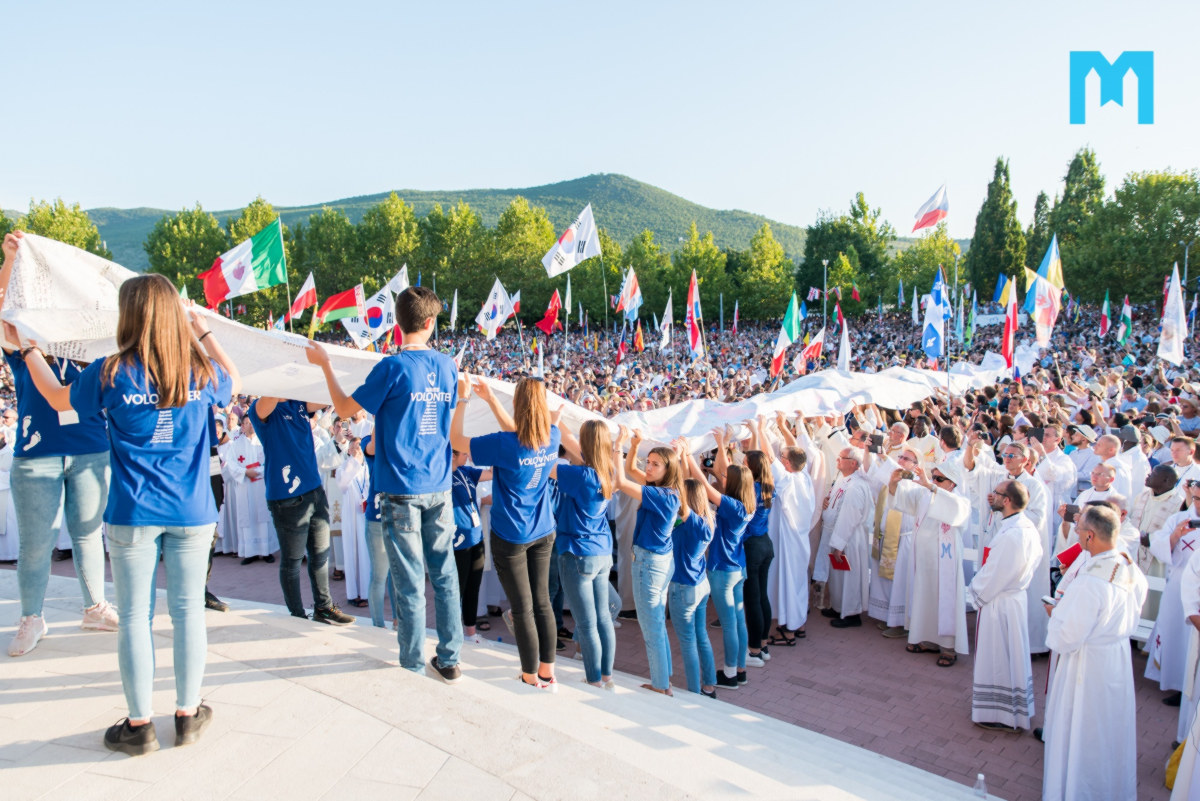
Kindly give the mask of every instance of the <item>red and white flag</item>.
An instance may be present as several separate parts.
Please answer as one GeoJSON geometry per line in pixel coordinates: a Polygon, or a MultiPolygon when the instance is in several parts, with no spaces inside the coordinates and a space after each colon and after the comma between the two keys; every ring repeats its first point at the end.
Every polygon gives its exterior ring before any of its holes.
{"type": "MultiPolygon", "coordinates": [[[[1008,300],[1005,313],[1004,331],[1002,341],[1002,354],[1006,363],[1006,367],[1011,369],[1014,365],[1015,347],[1015,337],[1018,326],[1016,291],[1011,291],[1008,295],[1008,300]]],[[[1015,287],[1015,279],[1011,279],[1014,287],[1015,287]]]]}
{"type": "Polygon", "coordinates": [[[816,336],[811,339],[801,352],[800,357],[806,362],[810,361],[817,362],[821,356],[826,329],[823,327],[816,336]]]}
{"type": "Polygon", "coordinates": [[[685,322],[688,336],[689,345],[693,358],[698,358],[703,355],[702,331],[700,322],[702,318],[700,299],[696,273],[694,269],[691,275],[688,292],[685,322]]]}
{"type": "Polygon", "coordinates": [[[733,317],[732,333],[736,335],[738,330],[738,302],[739,301],[735,300],[735,306],[734,310],[733,317]]]}
{"type": "Polygon", "coordinates": [[[315,283],[311,270],[292,304],[288,312],[283,319],[286,321],[298,317],[306,309],[317,304],[317,295],[315,289],[315,283]]]}
{"type": "Polygon", "coordinates": [[[561,300],[557,289],[555,289],[551,298],[546,312],[543,319],[534,325],[548,336],[552,334],[555,330],[560,330],[562,326],[558,319],[558,315],[562,307],[561,300]]]}
{"type": "Polygon", "coordinates": [[[948,215],[948,200],[945,183],[943,184],[925,204],[916,212],[916,222],[912,232],[934,226],[948,215]]]}

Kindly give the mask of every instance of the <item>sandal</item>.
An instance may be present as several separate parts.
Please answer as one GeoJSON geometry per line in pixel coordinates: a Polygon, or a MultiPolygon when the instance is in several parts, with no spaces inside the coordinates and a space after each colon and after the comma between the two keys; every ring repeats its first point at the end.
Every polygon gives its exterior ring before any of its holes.
{"type": "Polygon", "coordinates": [[[954,665],[957,660],[957,654],[955,653],[947,654],[942,652],[937,659],[937,665],[941,667],[949,667],[954,665]]]}
{"type": "Polygon", "coordinates": [[[769,645],[774,646],[782,646],[791,647],[795,646],[797,637],[793,636],[787,636],[790,634],[789,630],[782,626],[777,626],[776,630],[780,633],[778,637],[771,635],[769,638],[769,645]]]}
{"type": "Polygon", "coordinates": [[[490,622],[486,620],[477,620],[476,625],[476,629],[479,631],[490,631],[491,627],[490,622]]]}
{"type": "Polygon", "coordinates": [[[911,644],[906,645],[906,652],[915,654],[930,653],[940,653],[940,649],[933,649],[927,648],[922,644],[919,643],[915,644],[911,644]]]}
{"type": "Polygon", "coordinates": [[[807,636],[805,629],[798,629],[793,631],[794,635],[795,635],[796,639],[805,639],[807,636]]]}

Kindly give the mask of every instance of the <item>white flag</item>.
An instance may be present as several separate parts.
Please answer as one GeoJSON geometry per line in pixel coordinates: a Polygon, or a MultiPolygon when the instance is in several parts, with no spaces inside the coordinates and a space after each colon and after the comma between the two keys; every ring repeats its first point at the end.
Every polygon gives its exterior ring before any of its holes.
{"type": "Polygon", "coordinates": [[[600,241],[590,204],[588,204],[573,223],[564,232],[542,260],[549,277],[560,275],[588,258],[601,255],[600,241]]]}
{"type": "Polygon", "coordinates": [[[395,325],[394,308],[394,299],[386,286],[365,302],[365,317],[351,317],[342,319],[342,323],[357,347],[364,348],[376,340],[395,325]]]}
{"type": "Polygon", "coordinates": [[[1176,262],[1170,280],[1161,328],[1160,339],[1157,351],[1157,356],[1178,366],[1182,364],[1184,359],[1184,338],[1186,334],[1186,314],[1177,263],[1176,262]]]}
{"type": "Polygon", "coordinates": [[[664,314],[659,324],[660,333],[661,337],[659,345],[660,350],[664,350],[669,346],[671,339],[671,330],[673,323],[673,290],[669,290],[668,298],[664,314]]]}
{"type": "Polygon", "coordinates": [[[488,340],[493,339],[499,329],[513,312],[511,300],[497,277],[490,293],[476,319],[477,323],[482,330],[488,340]]]}
{"type": "Polygon", "coordinates": [[[572,305],[571,282],[569,274],[568,276],[565,297],[563,303],[567,315],[569,316],[570,309],[572,305]]]}
{"type": "Polygon", "coordinates": [[[919,325],[917,292],[915,285],[913,290],[912,313],[912,322],[914,326],[919,325]]]}
{"type": "Polygon", "coordinates": [[[392,279],[386,288],[394,294],[398,295],[410,286],[406,263],[392,279]]]}
{"type": "Polygon", "coordinates": [[[848,337],[848,321],[843,321],[840,338],[838,354],[837,367],[838,371],[849,371],[850,367],[850,347],[848,337]]]}
{"type": "Polygon", "coordinates": [[[455,330],[458,309],[458,290],[455,288],[450,314],[449,327],[452,334],[455,330]]]}

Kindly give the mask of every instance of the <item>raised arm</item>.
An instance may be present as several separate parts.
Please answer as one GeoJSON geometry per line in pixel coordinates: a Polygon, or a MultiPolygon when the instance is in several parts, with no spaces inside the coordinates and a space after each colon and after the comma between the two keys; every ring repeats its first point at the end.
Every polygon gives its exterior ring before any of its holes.
{"type": "Polygon", "coordinates": [[[333,403],[334,410],[340,417],[347,419],[351,418],[362,408],[358,402],[344,392],[332,368],[328,354],[322,345],[309,340],[306,356],[309,362],[321,368],[333,403]]]}
{"type": "MultiPolygon", "coordinates": [[[[20,241],[24,234],[20,231],[13,231],[4,236],[2,247],[3,253],[3,263],[0,267],[0,310],[2,310],[11,278],[20,241]]],[[[18,340],[14,339],[7,340],[14,346],[19,344],[18,340]]],[[[4,347],[5,352],[12,352],[12,348],[4,347]]]]}
{"type": "Polygon", "coordinates": [[[489,385],[481,378],[473,384],[473,389],[476,395],[488,405],[503,432],[516,432],[515,421],[492,392],[489,385]]]}
{"type": "Polygon", "coordinates": [[[614,481],[617,490],[632,498],[636,499],[640,502],[642,495],[642,486],[627,475],[627,469],[626,460],[622,459],[621,451],[628,440],[629,432],[625,426],[620,426],[617,440],[614,444],[613,460],[614,464],[614,481]]]}
{"type": "Polygon", "coordinates": [[[786,446],[791,447],[796,446],[796,438],[789,424],[787,423],[786,416],[783,411],[776,411],[776,424],[786,446]]]}
{"type": "Polygon", "coordinates": [[[688,466],[690,475],[701,483],[705,489],[709,502],[715,506],[720,503],[721,494],[711,483],[706,480],[693,452],[685,439],[679,438],[675,443],[679,443],[676,447],[681,450],[685,464],[688,466]]]}
{"type": "Polygon", "coordinates": [[[238,369],[217,340],[216,336],[209,327],[205,315],[196,312],[192,307],[192,301],[185,301],[185,311],[188,315],[195,335],[198,339],[202,349],[206,351],[210,358],[224,369],[230,379],[232,397],[241,394],[242,387],[240,373],[238,369]]]}
{"type": "Polygon", "coordinates": [[[282,399],[274,397],[264,397],[259,398],[254,406],[254,410],[260,420],[265,421],[273,412],[282,399]]]}
{"type": "Polygon", "coordinates": [[[717,445],[716,457],[714,458],[713,473],[721,485],[725,484],[729,463],[727,447],[728,442],[726,430],[722,427],[718,427],[713,430],[713,435],[717,445]]]}
{"type": "Polygon", "coordinates": [[[761,415],[755,419],[755,425],[757,432],[757,437],[758,449],[764,453],[765,459],[768,466],[775,461],[775,455],[773,446],[766,434],[765,423],[765,417],[761,415]]]}
{"type": "Polygon", "coordinates": [[[577,436],[561,423],[561,419],[565,406],[561,406],[551,414],[551,418],[552,424],[558,426],[560,433],[560,441],[563,448],[575,461],[582,462],[581,446],[577,436]]]}
{"type": "Polygon", "coordinates": [[[625,469],[632,479],[643,485],[646,483],[646,475],[637,465],[637,454],[643,439],[640,429],[634,429],[631,436],[630,443],[630,448],[625,458],[625,469]]]}
{"type": "Polygon", "coordinates": [[[470,400],[471,386],[469,375],[460,372],[458,379],[458,400],[452,417],[450,435],[452,449],[461,453],[470,453],[471,438],[464,435],[464,423],[467,406],[470,400]]]}

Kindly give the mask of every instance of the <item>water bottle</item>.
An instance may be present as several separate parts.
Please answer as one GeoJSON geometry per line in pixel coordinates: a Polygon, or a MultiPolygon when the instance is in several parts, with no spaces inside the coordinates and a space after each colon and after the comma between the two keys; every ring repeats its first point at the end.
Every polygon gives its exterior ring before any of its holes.
{"type": "Polygon", "coordinates": [[[986,798],[988,797],[988,793],[985,780],[985,777],[983,773],[978,773],[973,788],[975,797],[986,798]]]}

